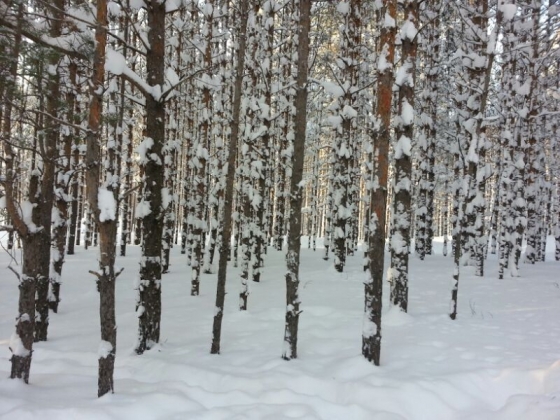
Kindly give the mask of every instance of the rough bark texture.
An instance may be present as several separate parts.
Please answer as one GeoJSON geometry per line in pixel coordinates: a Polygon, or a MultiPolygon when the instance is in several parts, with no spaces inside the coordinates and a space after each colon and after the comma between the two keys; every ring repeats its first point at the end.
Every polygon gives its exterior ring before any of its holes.
{"type": "MultiPolygon", "coordinates": [[[[81,224],[80,209],[82,205],[82,200],[79,196],[79,191],[81,188],[81,177],[84,175],[74,172],[71,181],[71,194],[70,217],[67,251],[67,255],[74,255],[75,246],[80,244],[80,233],[79,224],[81,224]]],[[[80,151],[79,147],[81,142],[80,131],[76,128],[74,131],[72,149],[71,167],[72,171],[77,171],[80,159],[80,151]]],[[[80,116],[80,108],[79,103],[75,105],[74,120],[74,124],[78,124],[80,116]]],[[[79,93],[78,88],[74,85],[75,93],[79,93]]]]}
{"type": "MultiPolygon", "coordinates": [[[[97,18],[98,25],[95,32],[96,46],[94,57],[93,73],[90,87],[91,91],[91,101],[89,109],[87,144],[85,161],[87,170],[86,175],[88,204],[94,219],[99,227],[99,272],[90,272],[97,277],[97,286],[100,298],[100,319],[101,339],[98,363],[98,398],[114,390],[113,376],[116,351],[115,283],[116,279],[114,268],[116,249],[116,238],[117,226],[116,213],[113,219],[101,216],[98,202],[100,187],[101,157],[101,138],[103,99],[102,95],[103,89],[105,68],[105,51],[107,39],[107,4],[105,0],[98,0],[97,5],[97,18]]],[[[110,192],[116,201],[116,186],[113,179],[115,152],[114,148],[109,148],[106,163],[103,168],[104,173],[108,182],[103,184],[103,188],[110,192]]]]}
{"type": "MultiPolygon", "coordinates": [[[[153,141],[150,152],[143,163],[144,171],[143,200],[150,205],[150,213],[142,217],[142,256],[140,266],[140,281],[138,287],[137,311],[139,320],[139,334],[136,346],[136,353],[141,354],[159,342],[160,332],[161,304],[162,244],[161,240],[163,231],[162,192],[164,173],[162,151],[165,134],[165,104],[162,98],[156,97],[149,93],[146,97],[146,136],[153,141]]],[[[150,47],[147,57],[147,80],[150,86],[164,85],[165,52],[165,4],[155,0],[151,0],[147,6],[148,22],[148,40],[150,47]]]]}
{"type": "Polygon", "coordinates": [[[225,290],[228,258],[231,251],[230,247],[231,241],[233,200],[235,173],[235,164],[239,134],[241,101],[246,44],[246,37],[248,6],[249,0],[242,0],[239,6],[239,17],[237,58],[232,110],[231,130],[228,147],[227,169],[224,202],[221,239],[219,251],[218,273],[216,299],[216,307],[213,321],[211,354],[219,354],[221,345],[221,330],[225,297],[225,290]]]}
{"type": "MultiPolygon", "coordinates": [[[[67,128],[66,133],[63,137],[63,141],[59,148],[59,162],[56,173],[55,196],[55,206],[58,216],[56,220],[53,220],[53,234],[54,250],[52,258],[52,268],[50,278],[50,284],[51,290],[49,296],[49,307],[55,313],[57,313],[60,300],[61,277],[65,254],[68,229],[68,212],[69,208],[67,199],[69,191],[69,184],[67,178],[71,176],[70,169],[71,171],[72,146],[74,138],[71,128],[67,128]]],[[[74,87],[76,83],[77,66],[74,62],[69,65],[69,80],[71,84],[66,95],[67,115],[67,120],[71,123],[75,121],[74,112],[75,96],[74,87]]]]}
{"type": "Polygon", "coordinates": [[[352,193],[353,175],[352,169],[358,134],[357,125],[359,105],[358,101],[360,60],[359,59],[361,15],[360,0],[351,0],[349,12],[344,14],[343,33],[341,37],[339,57],[337,61],[340,73],[340,81],[345,87],[343,95],[336,99],[335,110],[341,120],[340,126],[336,127],[333,146],[334,165],[333,188],[333,240],[334,266],[337,272],[343,272],[346,261],[347,251],[351,251],[352,221],[355,210],[352,193]]]}
{"type": "MultiPolygon", "coordinates": [[[[205,215],[207,211],[207,197],[208,181],[207,166],[209,158],[208,150],[213,136],[211,116],[213,107],[212,98],[212,93],[209,83],[205,81],[212,79],[212,57],[213,13],[207,13],[205,24],[205,47],[203,61],[207,72],[203,77],[204,82],[199,87],[202,91],[202,96],[198,114],[199,128],[193,155],[195,164],[193,183],[193,211],[191,215],[193,223],[192,229],[193,241],[191,263],[191,296],[199,296],[200,275],[203,264],[205,241],[208,228],[205,215]]],[[[205,3],[213,10],[212,0],[205,3]]]]}
{"type": "MultiPolygon", "coordinates": [[[[30,374],[34,337],[36,283],[40,273],[39,253],[41,237],[31,230],[22,219],[16,201],[16,196],[14,187],[17,168],[14,167],[15,155],[11,147],[12,111],[12,103],[16,90],[16,79],[18,71],[18,58],[22,40],[21,31],[23,4],[18,9],[19,24],[15,32],[9,69],[9,77],[4,88],[6,104],[3,110],[2,123],[3,149],[5,160],[5,170],[3,176],[6,208],[13,225],[22,241],[23,247],[22,273],[19,277],[19,294],[15,333],[12,335],[9,346],[11,353],[11,379],[19,378],[28,384],[30,374]]],[[[29,185],[29,201],[34,204],[38,186],[37,176],[32,176],[29,185]]],[[[40,224],[37,206],[32,212],[32,222],[40,224]]]]}
{"type": "MultiPolygon", "coordinates": [[[[38,203],[41,208],[41,225],[44,229],[38,234],[42,236],[39,252],[41,256],[41,275],[38,279],[36,293],[36,308],[37,316],[35,324],[35,341],[47,341],[49,318],[49,280],[52,210],[54,199],[54,186],[56,161],[58,152],[57,147],[60,135],[60,124],[57,120],[60,107],[60,77],[58,67],[61,57],[58,53],[50,52],[49,61],[50,67],[58,69],[53,74],[49,74],[47,84],[48,95],[46,102],[46,112],[54,118],[46,118],[45,130],[43,163],[40,192],[38,203]]],[[[64,0],[55,0],[52,12],[49,35],[54,38],[60,36],[62,32],[63,12],[65,4],[64,0]]]]}
{"type": "Polygon", "coordinates": [[[299,270],[301,229],[303,190],[300,184],[302,179],[303,172],[307,117],[307,99],[308,93],[307,89],[311,0],[299,0],[299,5],[298,33],[296,91],[294,105],[296,111],[295,120],[295,133],[293,145],[292,164],[292,172],[290,182],[290,202],[289,227],[286,260],[287,265],[286,282],[286,306],[284,344],[282,357],[286,360],[297,358],[298,325],[300,312],[299,287],[299,270]]]}
{"type": "MultiPolygon", "coordinates": [[[[412,152],[414,116],[416,54],[417,50],[417,43],[415,34],[403,30],[401,37],[401,53],[402,67],[399,72],[405,73],[398,82],[398,111],[399,115],[395,130],[396,138],[394,157],[395,157],[394,192],[393,203],[393,229],[390,248],[391,252],[391,302],[406,313],[408,306],[408,279],[411,215],[412,152]]],[[[418,4],[416,0],[410,0],[405,3],[405,15],[407,19],[403,25],[416,28],[418,24],[418,4]]]]}
{"type": "Polygon", "coordinates": [[[374,178],[370,192],[370,201],[369,205],[370,215],[368,250],[368,272],[365,284],[365,298],[364,321],[362,336],[362,353],[365,358],[376,365],[380,364],[382,291],[384,268],[388,170],[388,161],[392,99],[392,88],[394,80],[393,64],[394,60],[396,25],[383,25],[386,15],[395,22],[396,18],[397,0],[385,0],[377,14],[377,20],[381,29],[378,51],[380,57],[378,65],[377,84],[377,109],[376,113],[379,124],[379,128],[374,139],[374,156],[376,163],[374,170],[374,178]]]}

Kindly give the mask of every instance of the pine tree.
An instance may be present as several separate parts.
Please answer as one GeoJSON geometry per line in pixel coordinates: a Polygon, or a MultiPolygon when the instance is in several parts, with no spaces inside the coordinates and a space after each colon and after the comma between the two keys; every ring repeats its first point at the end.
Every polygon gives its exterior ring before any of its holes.
{"type": "Polygon", "coordinates": [[[227,276],[227,267],[228,257],[231,251],[231,244],[233,200],[235,173],[235,163],[240,132],[240,117],[243,80],[243,74],[245,62],[247,23],[249,4],[249,0],[240,0],[236,31],[237,39],[237,44],[234,87],[232,109],[231,130],[228,147],[227,170],[225,182],[224,209],[222,222],[223,226],[219,251],[219,257],[216,302],[216,308],[213,321],[211,351],[212,354],[219,354],[221,346],[221,333],[225,296],[225,288],[227,276]]]}
{"type": "Polygon", "coordinates": [[[397,73],[396,82],[398,89],[398,115],[396,119],[394,155],[395,163],[393,210],[393,230],[390,241],[391,257],[391,302],[403,311],[407,312],[408,302],[408,258],[410,245],[412,162],[413,128],[414,124],[415,79],[418,24],[418,2],[414,0],[409,0],[404,3],[405,20],[402,25],[400,33],[402,64],[397,73]]]}
{"type": "Polygon", "coordinates": [[[139,321],[138,339],[135,350],[139,355],[159,342],[160,332],[161,306],[162,244],[163,222],[162,189],[164,185],[164,171],[162,150],[165,139],[165,98],[161,90],[165,84],[165,24],[166,10],[165,3],[161,3],[156,0],[152,0],[146,5],[148,18],[147,38],[149,49],[146,54],[147,83],[152,87],[152,92],[144,91],[146,119],[146,135],[142,143],[148,152],[142,157],[141,164],[143,168],[142,199],[144,210],[141,216],[142,220],[142,252],[138,290],[137,310],[139,321]]]}
{"type": "Polygon", "coordinates": [[[362,338],[362,353],[365,358],[376,365],[380,364],[382,291],[384,268],[386,218],[390,131],[394,76],[393,66],[395,51],[397,0],[384,0],[376,10],[376,22],[380,31],[378,46],[377,77],[377,97],[375,130],[373,134],[375,167],[372,180],[369,185],[369,197],[368,256],[368,265],[367,278],[365,284],[365,302],[362,338]]]}
{"type": "Polygon", "coordinates": [[[291,156],[290,201],[289,225],[286,261],[287,266],[286,283],[287,288],[284,342],[282,357],[286,360],[297,358],[298,325],[300,312],[299,287],[299,272],[301,240],[301,223],[302,215],[301,210],[303,199],[303,190],[301,186],[303,171],[307,121],[307,111],[309,55],[309,37],[311,14],[311,0],[295,0],[295,11],[297,26],[297,63],[294,105],[295,110],[293,152],[291,156]]]}

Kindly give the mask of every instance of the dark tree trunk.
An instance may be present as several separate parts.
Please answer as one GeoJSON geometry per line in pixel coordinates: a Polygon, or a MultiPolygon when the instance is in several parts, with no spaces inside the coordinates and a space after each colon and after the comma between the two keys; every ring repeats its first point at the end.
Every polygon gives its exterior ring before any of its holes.
{"type": "MultiPolygon", "coordinates": [[[[95,36],[96,43],[91,90],[91,101],[89,109],[86,161],[87,196],[91,215],[95,220],[99,230],[99,272],[89,271],[97,277],[97,286],[100,297],[100,318],[101,340],[98,356],[98,398],[114,390],[113,376],[116,350],[115,285],[117,275],[114,270],[116,252],[117,212],[112,215],[101,213],[98,200],[100,195],[101,149],[100,140],[102,112],[103,105],[102,88],[104,82],[105,64],[105,51],[107,39],[107,4],[105,0],[98,0],[97,5],[97,21],[99,25],[96,29],[95,36]]],[[[116,154],[115,147],[108,147],[107,154],[103,167],[107,178],[112,181],[103,184],[104,193],[113,200],[117,201],[117,190],[113,184],[113,175],[117,171],[115,167],[116,154]]]]}
{"type": "MultiPolygon", "coordinates": [[[[50,280],[51,291],[49,295],[49,307],[55,313],[57,313],[60,300],[60,291],[62,270],[65,257],[68,228],[68,203],[67,198],[69,191],[69,185],[65,177],[70,176],[72,153],[72,145],[74,141],[71,129],[69,127],[67,134],[63,136],[63,141],[60,148],[60,155],[62,158],[62,163],[57,167],[55,207],[58,213],[58,218],[53,223],[53,236],[55,253],[53,253],[52,264],[52,270],[50,280]]],[[[69,67],[69,76],[71,85],[66,96],[67,108],[67,120],[71,123],[75,121],[74,112],[75,97],[74,86],[76,85],[77,67],[76,63],[71,63],[69,67]]]]}
{"type": "Polygon", "coordinates": [[[293,144],[293,153],[291,157],[292,174],[290,180],[290,200],[289,227],[286,260],[287,267],[286,280],[286,303],[284,345],[282,358],[286,360],[297,358],[298,325],[300,312],[299,287],[299,275],[301,227],[302,215],[301,211],[303,199],[303,189],[300,184],[302,180],[303,174],[307,118],[307,100],[308,92],[307,88],[308,74],[309,40],[311,5],[311,0],[299,0],[299,20],[297,24],[298,36],[297,57],[296,93],[294,98],[295,118],[295,132],[293,144]]]}
{"type": "MultiPolygon", "coordinates": [[[[142,256],[140,266],[140,283],[138,287],[138,295],[137,310],[139,321],[139,335],[135,350],[137,354],[141,354],[159,342],[160,334],[161,304],[162,244],[161,240],[163,231],[162,195],[161,190],[164,184],[164,178],[162,149],[165,139],[165,101],[156,99],[152,94],[145,95],[146,103],[146,136],[153,141],[150,151],[150,155],[144,164],[143,200],[149,202],[151,212],[142,218],[143,231],[142,250],[142,256]]],[[[155,0],[151,0],[148,5],[148,40],[150,47],[147,57],[147,81],[151,86],[164,85],[165,51],[165,4],[155,0]]]]}
{"type": "MultiPolygon", "coordinates": [[[[35,306],[36,283],[40,275],[40,246],[41,236],[32,231],[22,219],[17,201],[15,186],[16,169],[14,165],[15,156],[10,143],[12,127],[12,103],[16,90],[16,79],[18,71],[18,59],[22,40],[21,31],[22,27],[23,3],[18,8],[18,26],[15,32],[9,69],[10,77],[4,88],[6,103],[0,123],[2,136],[6,141],[2,142],[4,157],[5,171],[2,178],[4,188],[6,208],[12,223],[23,243],[23,250],[22,273],[19,277],[19,290],[18,313],[16,320],[16,330],[10,341],[9,347],[12,354],[11,359],[11,371],[10,378],[16,378],[23,379],[26,384],[29,380],[34,340],[35,306]]],[[[39,179],[34,174],[29,181],[29,198],[32,206],[37,196],[39,179]]],[[[33,223],[40,224],[39,213],[40,207],[36,206],[31,212],[31,219],[33,223]]],[[[34,170],[34,160],[32,166],[34,170]]]]}
{"type": "Polygon", "coordinates": [[[38,279],[41,275],[41,258],[40,253],[42,240],[41,235],[34,234],[22,235],[23,249],[23,256],[22,273],[18,287],[19,289],[18,316],[16,319],[16,331],[10,342],[10,349],[12,353],[11,361],[12,363],[10,377],[23,379],[28,384],[33,350],[35,314],[35,302],[36,284],[38,279]]]}
{"type": "Polygon", "coordinates": [[[216,308],[213,321],[212,335],[211,354],[219,354],[221,343],[221,331],[223,316],[228,258],[230,253],[232,222],[233,198],[235,174],[235,165],[239,135],[241,100],[243,81],[243,72],[245,59],[248,6],[249,0],[241,0],[239,7],[238,29],[236,74],[235,78],[232,111],[231,131],[228,148],[227,168],[222,225],[221,241],[219,251],[218,273],[216,299],[216,308]]]}
{"type": "MultiPolygon", "coordinates": [[[[81,224],[81,216],[80,211],[82,198],[79,195],[79,191],[81,187],[81,174],[77,173],[80,159],[80,151],[79,146],[81,141],[79,132],[76,128],[73,138],[74,142],[72,146],[71,168],[73,171],[71,183],[71,196],[70,221],[67,250],[67,255],[74,255],[75,251],[75,246],[80,244],[80,230],[77,224],[81,224]]],[[[80,107],[78,102],[75,107],[74,118],[74,122],[75,124],[79,123],[80,113],[80,107]]],[[[78,89],[74,85],[73,89],[78,89]]]]}
{"type": "Polygon", "coordinates": [[[80,179],[80,182],[77,187],[78,193],[78,214],[77,218],[76,237],[76,241],[75,245],[80,246],[81,239],[82,233],[82,220],[84,216],[84,196],[83,187],[85,176],[83,172],[79,175],[80,179]]]}
{"type": "MultiPolygon", "coordinates": [[[[396,126],[395,165],[393,208],[393,231],[391,241],[391,300],[394,306],[399,306],[402,311],[406,312],[408,307],[408,280],[411,214],[412,147],[414,118],[413,113],[415,96],[414,92],[417,44],[416,35],[403,37],[401,34],[401,60],[408,70],[405,76],[398,87],[398,108],[400,119],[396,126]]],[[[408,21],[402,25],[410,24],[413,28],[418,26],[418,4],[416,0],[410,0],[406,3],[405,12],[408,21]]]]}
{"type": "MultiPolygon", "coordinates": [[[[47,341],[49,318],[49,273],[50,263],[52,210],[54,199],[55,170],[57,155],[57,147],[60,135],[60,124],[57,120],[59,111],[60,77],[58,70],[53,74],[49,74],[48,80],[47,113],[54,118],[46,118],[44,145],[43,168],[41,182],[41,195],[39,201],[39,207],[41,207],[41,221],[42,231],[38,234],[43,238],[40,242],[41,247],[38,251],[40,255],[41,274],[37,281],[36,298],[36,308],[37,316],[35,324],[35,341],[47,341]]],[[[65,5],[64,0],[55,0],[52,12],[50,36],[57,37],[61,35],[62,29],[63,12],[65,5]]],[[[51,67],[58,68],[61,56],[57,53],[51,51],[49,61],[51,67]]]]}

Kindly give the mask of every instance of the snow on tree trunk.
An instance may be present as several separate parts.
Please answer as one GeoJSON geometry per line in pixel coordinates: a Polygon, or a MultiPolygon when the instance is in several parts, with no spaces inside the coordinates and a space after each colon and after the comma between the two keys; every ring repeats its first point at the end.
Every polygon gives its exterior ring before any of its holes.
{"type": "Polygon", "coordinates": [[[294,23],[297,27],[297,40],[296,83],[294,101],[295,114],[294,121],[294,129],[293,152],[290,159],[291,169],[289,202],[290,207],[286,262],[287,266],[286,281],[286,306],[284,344],[282,358],[286,360],[297,358],[298,329],[300,310],[299,287],[299,270],[301,242],[301,229],[303,193],[303,188],[302,184],[307,122],[308,72],[310,19],[311,9],[311,0],[294,0],[294,23]]]}
{"type": "MultiPolygon", "coordinates": [[[[61,87],[60,78],[60,66],[62,55],[56,52],[51,52],[49,59],[49,66],[57,70],[53,72],[47,72],[47,88],[46,111],[50,118],[46,118],[44,142],[40,148],[43,152],[42,161],[43,159],[38,203],[41,210],[41,223],[42,229],[40,234],[43,238],[40,247],[37,251],[41,256],[41,274],[37,281],[36,298],[36,309],[37,315],[35,325],[35,342],[46,341],[48,332],[49,320],[49,278],[51,239],[52,210],[54,199],[55,170],[58,151],[58,144],[60,139],[59,104],[61,87]]],[[[54,38],[62,35],[62,23],[65,4],[62,0],[56,0],[49,19],[51,24],[49,35],[54,38]]]]}
{"type": "MultiPolygon", "coordinates": [[[[71,163],[71,177],[70,181],[71,193],[70,219],[68,240],[67,255],[74,255],[75,246],[80,246],[81,227],[81,216],[83,205],[83,198],[81,192],[83,182],[82,181],[83,173],[78,172],[80,164],[80,160],[82,141],[82,137],[78,128],[74,128],[71,163]]],[[[80,101],[75,101],[74,119],[71,123],[78,125],[80,121],[81,111],[80,101]]],[[[75,83],[73,87],[76,96],[80,94],[80,88],[75,83]]]]}
{"type": "Polygon", "coordinates": [[[332,209],[334,266],[338,272],[342,272],[345,264],[348,245],[351,241],[353,225],[352,220],[355,213],[355,203],[351,200],[357,198],[353,194],[353,164],[355,157],[357,138],[357,126],[359,106],[358,101],[360,61],[358,59],[360,51],[361,0],[352,0],[348,3],[341,3],[337,9],[343,22],[342,27],[343,34],[340,38],[339,54],[336,60],[339,74],[338,81],[339,85],[335,92],[335,101],[330,108],[334,114],[329,118],[335,132],[333,140],[333,196],[332,209]]]}
{"type": "Polygon", "coordinates": [[[97,277],[97,286],[100,296],[100,312],[101,342],[98,357],[98,398],[114,390],[113,375],[116,350],[115,282],[117,275],[114,268],[116,251],[117,215],[117,195],[118,177],[113,176],[116,172],[116,144],[109,144],[107,148],[107,154],[102,165],[101,160],[101,139],[103,104],[103,89],[105,70],[105,58],[107,38],[107,4],[105,0],[97,3],[96,21],[98,25],[95,32],[96,46],[94,54],[93,71],[90,88],[91,101],[89,108],[88,129],[85,162],[88,169],[86,175],[88,204],[92,215],[96,220],[99,226],[100,243],[99,252],[99,272],[89,271],[97,277]],[[103,169],[103,180],[100,185],[101,165],[103,169]]]}
{"type": "MultiPolygon", "coordinates": [[[[132,188],[132,178],[133,174],[132,169],[132,161],[134,137],[134,107],[128,106],[126,123],[127,127],[126,134],[123,138],[122,149],[123,147],[124,172],[123,183],[122,187],[125,194],[127,190],[132,188]]],[[[127,244],[130,242],[133,222],[134,219],[133,214],[134,209],[132,195],[130,195],[122,198],[122,223],[120,243],[120,250],[119,255],[123,258],[126,254],[127,244]]],[[[129,24],[128,19],[126,19],[124,32],[126,39],[130,38],[127,35],[129,24]]],[[[135,61],[131,65],[131,70],[135,72],[135,61]]],[[[126,46],[122,56],[126,56],[126,46]]]]}
{"type": "Polygon", "coordinates": [[[16,93],[16,79],[18,71],[18,61],[22,40],[21,30],[23,9],[23,4],[16,9],[19,23],[14,33],[13,43],[11,49],[11,61],[9,67],[9,75],[6,81],[4,97],[7,103],[3,108],[1,133],[4,140],[2,144],[5,158],[3,180],[5,206],[12,223],[22,241],[23,249],[21,274],[18,279],[19,296],[15,330],[10,339],[9,348],[12,354],[10,359],[11,365],[10,379],[21,378],[25,383],[29,382],[34,336],[35,310],[35,296],[37,279],[40,274],[39,270],[40,264],[39,243],[41,236],[36,234],[36,224],[40,225],[38,206],[33,209],[38,180],[33,171],[29,184],[29,199],[23,203],[27,209],[25,213],[19,211],[19,204],[14,190],[15,178],[17,169],[14,165],[15,155],[10,142],[12,127],[12,102],[16,93]]]}
{"type": "MultiPolygon", "coordinates": [[[[275,192],[276,204],[274,226],[274,241],[276,249],[280,251],[283,249],[285,231],[288,208],[287,184],[286,179],[290,178],[290,169],[288,166],[288,162],[293,153],[290,146],[294,136],[293,126],[294,122],[292,103],[294,93],[292,87],[288,87],[292,79],[292,67],[293,37],[290,33],[286,33],[282,43],[278,66],[279,78],[278,86],[280,90],[277,95],[277,107],[280,115],[276,125],[275,136],[275,140],[277,145],[279,166],[276,175],[276,183],[275,192]]],[[[284,8],[284,15],[289,17],[294,6],[293,0],[288,0],[284,8]]]]}
{"type": "Polygon", "coordinates": [[[396,118],[394,154],[395,163],[393,207],[393,231],[390,239],[391,261],[390,277],[391,289],[391,302],[403,311],[407,312],[408,302],[408,273],[410,240],[411,210],[412,156],[414,115],[416,55],[417,49],[418,4],[416,0],[408,0],[404,5],[406,19],[403,23],[400,31],[401,51],[401,66],[398,70],[395,84],[398,88],[398,114],[396,118]]]}
{"type": "Polygon", "coordinates": [[[324,248],[324,253],[323,258],[326,262],[329,258],[329,250],[331,246],[333,235],[333,223],[332,225],[333,217],[333,197],[334,159],[336,159],[332,150],[329,157],[328,181],[328,185],[325,203],[325,210],[326,214],[325,221],[324,248]]]}
{"type": "Polygon", "coordinates": [[[469,22],[464,35],[463,71],[467,76],[467,89],[464,100],[465,120],[462,127],[469,142],[467,150],[465,150],[467,169],[469,176],[473,181],[470,185],[471,189],[467,194],[466,217],[465,225],[469,255],[476,268],[475,274],[483,277],[485,249],[487,241],[484,229],[486,203],[485,196],[485,186],[489,175],[485,160],[487,147],[486,126],[483,119],[487,111],[488,98],[492,68],[496,51],[496,44],[501,24],[502,12],[496,14],[496,24],[488,36],[488,1],[484,0],[468,11],[459,11],[460,15],[469,22]]]}
{"type": "Polygon", "coordinates": [[[257,11],[255,36],[255,54],[252,67],[254,74],[253,79],[255,83],[255,130],[259,137],[255,140],[257,159],[253,164],[252,173],[255,180],[255,194],[253,198],[255,210],[254,251],[252,280],[259,283],[261,275],[260,268],[264,266],[264,260],[263,255],[266,251],[267,235],[267,213],[269,197],[266,186],[271,187],[268,176],[273,165],[270,145],[271,135],[271,114],[270,110],[272,103],[272,62],[275,9],[279,7],[273,0],[262,5],[262,9],[257,11]],[[257,79],[258,74],[262,74],[262,81],[257,79]]]}
{"type": "Polygon", "coordinates": [[[204,26],[202,30],[204,37],[204,45],[203,62],[204,72],[197,87],[201,92],[202,96],[198,111],[199,130],[195,139],[192,164],[194,169],[193,190],[194,195],[193,199],[192,232],[193,237],[191,264],[192,271],[191,278],[191,295],[196,297],[199,293],[200,275],[203,264],[205,241],[208,228],[206,217],[208,181],[207,175],[209,156],[209,146],[213,137],[211,123],[213,106],[212,101],[212,81],[213,23],[214,8],[212,2],[207,1],[203,13],[205,17],[204,26]]]}
{"type": "Polygon", "coordinates": [[[373,179],[369,185],[369,240],[367,245],[368,253],[368,269],[365,284],[365,302],[362,337],[362,355],[369,361],[376,365],[380,365],[381,343],[381,324],[382,292],[384,267],[386,218],[387,208],[388,160],[390,136],[390,131],[394,76],[393,66],[395,51],[397,0],[385,0],[375,4],[380,6],[376,11],[376,21],[380,29],[378,46],[377,75],[377,92],[376,120],[374,135],[374,149],[373,154],[375,161],[373,179]]]}
{"type": "Polygon", "coordinates": [[[227,165],[227,171],[225,183],[224,206],[221,239],[219,253],[216,299],[212,331],[211,354],[219,354],[221,346],[221,332],[226,291],[227,265],[231,248],[231,239],[233,216],[233,201],[235,174],[235,166],[240,130],[240,122],[241,100],[243,85],[243,73],[245,60],[247,20],[249,0],[241,0],[239,6],[239,14],[236,20],[237,50],[235,55],[237,60],[235,70],[234,88],[232,105],[231,124],[231,131],[228,144],[227,165]]]}
{"type": "Polygon", "coordinates": [[[148,20],[148,30],[147,37],[150,48],[146,58],[147,82],[150,86],[155,87],[152,92],[145,95],[146,111],[146,135],[143,142],[146,147],[147,153],[141,159],[141,164],[144,169],[144,178],[142,195],[143,211],[141,215],[143,228],[142,235],[142,252],[136,309],[139,321],[138,338],[135,348],[136,354],[141,354],[159,342],[160,334],[161,306],[162,242],[161,243],[163,224],[162,190],[164,183],[164,171],[162,149],[165,139],[165,98],[161,98],[157,88],[162,89],[164,85],[165,55],[165,26],[166,6],[156,0],[151,0],[147,6],[148,20]]]}
{"type": "Polygon", "coordinates": [[[418,164],[420,172],[419,189],[415,214],[416,218],[416,225],[415,246],[416,252],[421,260],[432,253],[435,180],[434,168],[435,164],[435,150],[437,130],[437,113],[439,94],[440,67],[439,63],[440,59],[440,21],[439,12],[441,5],[441,0],[431,0],[423,7],[422,18],[426,33],[422,45],[422,52],[425,58],[424,69],[425,79],[423,91],[420,98],[423,109],[420,119],[420,133],[418,137],[418,164]]]}

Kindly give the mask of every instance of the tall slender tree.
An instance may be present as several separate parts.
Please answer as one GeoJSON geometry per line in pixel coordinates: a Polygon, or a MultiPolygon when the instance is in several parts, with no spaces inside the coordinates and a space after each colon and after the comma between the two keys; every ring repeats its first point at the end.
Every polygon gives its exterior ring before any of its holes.
{"type": "Polygon", "coordinates": [[[368,263],[367,277],[365,283],[365,304],[362,337],[362,353],[365,358],[376,365],[380,365],[382,291],[384,268],[386,218],[390,132],[394,76],[393,64],[395,55],[395,49],[397,6],[397,0],[385,0],[375,5],[376,22],[380,32],[378,45],[376,127],[373,140],[374,144],[373,154],[375,161],[373,179],[369,185],[369,218],[367,251],[368,263]]]}
{"type": "Polygon", "coordinates": [[[303,190],[301,183],[303,176],[303,170],[307,123],[307,110],[309,58],[311,0],[298,0],[295,5],[297,28],[297,63],[294,105],[296,112],[294,124],[295,131],[291,164],[292,169],[290,183],[290,204],[288,242],[286,258],[287,269],[286,280],[286,304],[284,346],[282,356],[285,360],[297,359],[297,346],[300,309],[299,288],[299,274],[301,239],[301,222],[302,216],[301,209],[303,201],[303,190]]]}

